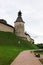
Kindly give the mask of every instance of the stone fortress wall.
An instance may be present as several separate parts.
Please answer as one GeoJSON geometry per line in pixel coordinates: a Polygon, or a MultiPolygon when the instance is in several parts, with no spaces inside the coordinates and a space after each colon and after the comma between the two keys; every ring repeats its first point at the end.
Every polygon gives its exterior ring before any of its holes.
{"type": "Polygon", "coordinates": [[[13,32],[13,28],[4,24],[0,23],[0,31],[9,32],[13,32]]]}

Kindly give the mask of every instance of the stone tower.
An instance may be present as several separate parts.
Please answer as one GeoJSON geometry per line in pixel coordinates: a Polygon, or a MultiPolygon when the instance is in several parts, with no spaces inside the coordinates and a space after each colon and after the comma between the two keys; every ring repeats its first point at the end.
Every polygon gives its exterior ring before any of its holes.
{"type": "Polygon", "coordinates": [[[15,27],[14,25],[15,29],[15,33],[18,37],[19,36],[23,38],[26,38],[24,31],[24,22],[22,18],[22,14],[20,10],[18,13],[18,16],[15,22],[15,27]]]}

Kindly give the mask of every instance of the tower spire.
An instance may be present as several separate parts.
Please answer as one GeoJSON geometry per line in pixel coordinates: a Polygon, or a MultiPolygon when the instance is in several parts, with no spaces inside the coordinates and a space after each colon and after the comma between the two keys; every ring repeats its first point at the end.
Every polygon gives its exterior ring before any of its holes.
{"type": "Polygon", "coordinates": [[[23,22],[24,23],[23,19],[22,18],[22,12],[20,10],[18,13],[18,16],[15,22],[23,22]]]}
{"type": "Polygon", "coordinates": [[[21,17],[22,15],[21,11],[18,12],[18,17],[21,17]]]}

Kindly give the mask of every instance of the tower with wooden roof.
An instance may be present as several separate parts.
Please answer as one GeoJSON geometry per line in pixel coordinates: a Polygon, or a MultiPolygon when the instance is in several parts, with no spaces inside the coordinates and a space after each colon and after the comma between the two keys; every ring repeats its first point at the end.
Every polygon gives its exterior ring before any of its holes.
{"type": "Polygon", "coordinates": [[[24,23],[25,23],[22,18],[22,14],[20,10],[18,13],[18,16],[15,22],[14,21],[15,25],[14,28],[15,26],[15,33],[16,35],[21,37],[24,38],[25,38],[24,27],[24,23]]]}

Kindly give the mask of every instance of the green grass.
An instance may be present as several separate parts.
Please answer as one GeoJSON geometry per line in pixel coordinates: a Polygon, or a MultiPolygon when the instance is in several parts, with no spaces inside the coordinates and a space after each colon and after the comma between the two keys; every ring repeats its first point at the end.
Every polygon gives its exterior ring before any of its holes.
{"type": "Polygon", "coordinates": [[[37,46],[34,44],[32,44],[26,40],[21,39],[21,38],[16,36],[14,33],[6,32],[0,32],[0,45],[4,45],[5,47],[5,45],[9,46],[10,44],[10,46],[19,47],[20,46],[20,48],[27,49],[37,49],[37,46]],[[20,40],[20,45],[18,43],[20,40]]]}
{"type": "Polygon", "coordinates": [[[39,60],[43,65],[43,59],[39,59],[39,60]]]}
{"type": "Polygon", "coordinates": [[[29,50],[32,49],[30,50],[34,49],[38,49],[36,45],[34,44],[32,44],[26,40],[22,40],[21,38],[16,36],[14,33],[6,32],[0,32],[0,65],[10,65],[11,63],[21,51],[25,50],[29,50]],[[19,46],[18,41],[20,41],[20,45],[19,46]]]}
{"type": "Polygon", "coordinates": [[[34,51],[34,53],[37,53],[43,55],[43,51],[36,51],[38,50],[34,51]]]}
{"type": "Polygon", "coordinates": [[[20,52],[21,51],[23,50],[17,48],[13,46],[0,46],[0,65],[10,65],[11,63],[20,52]]]}
{"type": "Polygon", "coordinates": [[[38,53],[43,55],[43,52],[36,52],[34,53],[38,53]]]}

